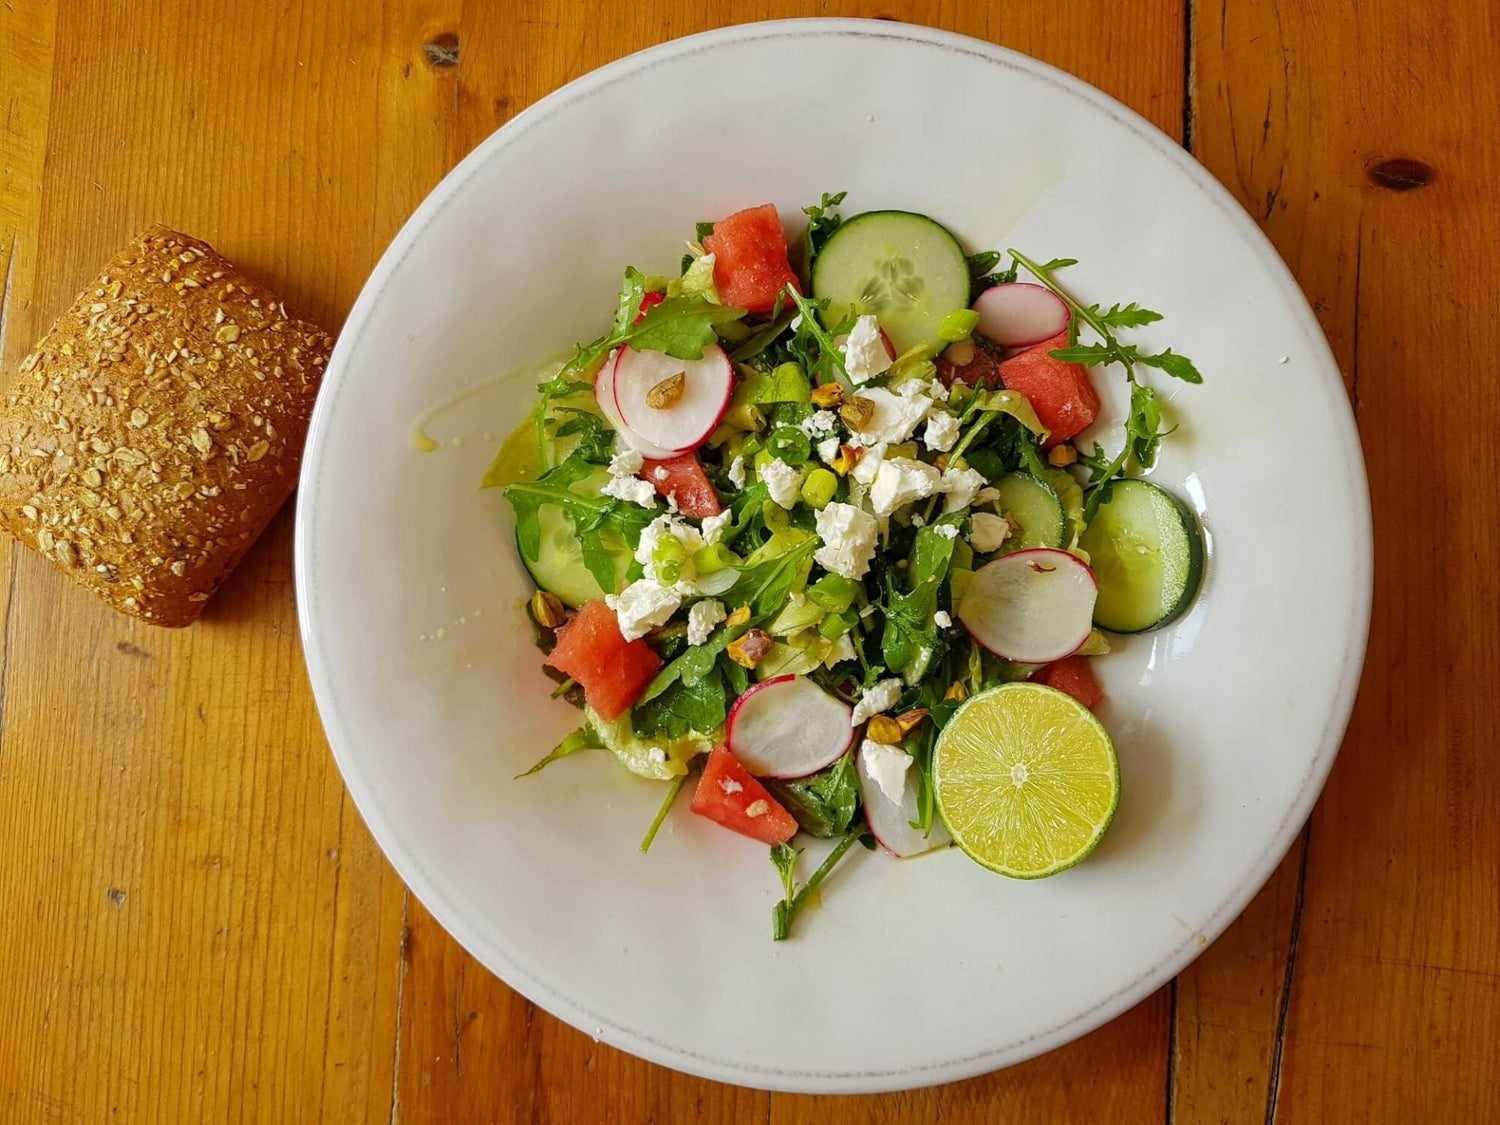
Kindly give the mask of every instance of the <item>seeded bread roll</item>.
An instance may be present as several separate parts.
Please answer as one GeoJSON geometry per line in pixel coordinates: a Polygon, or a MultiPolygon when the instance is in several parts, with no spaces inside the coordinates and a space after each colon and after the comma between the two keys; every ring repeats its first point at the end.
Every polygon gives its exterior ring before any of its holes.
{"type": "Polygon", "coordinates": [[[309,418],[332,340],[315,325],[291,318],[276,295],[255,284],[205,243],[159,226],[145,233],[113,260],[28,356],[0,406],[0,524],[117,609],[155,624],[176,627],[191,624],[294,488],[309,418]]]}

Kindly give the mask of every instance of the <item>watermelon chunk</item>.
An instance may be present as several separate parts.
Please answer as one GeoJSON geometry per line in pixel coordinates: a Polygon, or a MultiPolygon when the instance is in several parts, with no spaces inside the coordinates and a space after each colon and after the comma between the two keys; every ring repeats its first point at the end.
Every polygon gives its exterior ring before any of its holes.
{"type": "Polygon", "coordinates": [[[1033,681],[1044,684],[1066,693],[1090,709],[1094,708],[1103,700],[1103,692],[1092,672],[1087,656],[1070,656],[1045,666],[1033,676],[1033,681]]]}
{"type": "Polygon", "coordinates": [[[1027,396],[1041,423],[1052,433],[1045,446],[1049,447],[1072,438],[1093,424],[1100,410],[1100,400],[1084,367],[1053,358],[1049,352],[1069,346],[1068,335],[1065,331],[1002,362],[999,366],[999,374],[1004,386],[1027,396]]]}
{"type": "Polygon", "coordinates": [[[712,750],[706,762],[691,804],[692,811],[729,829],[766,844],[777,844],[791,839],[798,830],[797,822],[746,769],[722,743],[712,750]]]}
{"type": "Polygon", "coordinates": [[[558,629],[555,647],[544,662],[573,678],[582,686],[588,705],[606,720],[616,719],[633,704],[661,666],[661,659],[643,640],[625,641],[619,629],[615,613],[601,599],[585,603],[571,620],[558,629]]]}
{"type": "Polygon", "coordinates": [[[639,475],[652,484],[662,497],[675,496],[678,507],[683,514],[699,519],[721,514],[722,508],[717,492],[702,467],[695,452],[691,451],[666,460],[646,459],[639,475]]]}
{"type": "Polygon", "coordinates": [[[712,233],[703,239],[704,250],[715,255],[714,277],[719,296],[725,305],[743,308],[756,315],[769,314],[776,306],[778,297],[786,283],[797,284],[796,277],[789,264],[787,240],[775,206],[770,203],[740,211],[716,223],[712,233]]]}

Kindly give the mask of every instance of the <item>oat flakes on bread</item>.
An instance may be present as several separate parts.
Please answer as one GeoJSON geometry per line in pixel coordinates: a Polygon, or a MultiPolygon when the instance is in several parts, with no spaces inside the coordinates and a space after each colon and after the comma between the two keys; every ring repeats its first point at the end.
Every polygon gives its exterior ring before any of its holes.
{"type": "Polygon", "coordinates": [[[190,625],[288,496],[295,484],[308,423],[332,339],[315,325],[290,317],[277,296],[255,283],[205,243],[157,225],[116,256],[24,360],[0,403],[0,524],[122,612],[165,627],[190,625]]]}

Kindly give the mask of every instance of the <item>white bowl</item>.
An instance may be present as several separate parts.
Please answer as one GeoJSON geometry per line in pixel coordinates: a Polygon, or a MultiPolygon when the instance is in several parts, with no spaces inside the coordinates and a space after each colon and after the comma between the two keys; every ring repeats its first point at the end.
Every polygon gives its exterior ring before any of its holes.
{"type": "MultiPolygon", "coordinates": [[[[983,43],[888,22],[809,21],[743,26],[670,43],[595,71],[536,104],[480,146],[423,203],[379,263],[340,337],[314,419],[298,509],[297,580],[304,644],[322,719],[352,796],[393,865],[435,916],[477,958],[536,1003],[608,1043],[681,1070],[746,1085],[804,1091],[875,1091],[953,1080],[1029,1058],[1106,1022],[1180,971],[1247,904],[1307,817],[1337,750],[1362,664],[1371,582],[1368,500],[1360,450],[1339,374],[1315,320],[1287,269],[1229,194],[1171,140],[1097,90],[1033,60],[983,43]],[[1167,314],[1142,340],[1191,355],[1207,376],[1201,388],[1158,380],[1181,420],[1155,475],[1195,505],[1211,538],[1211,566],[1196,608],[1168,630],[1122,641],[1101,667],[1124,788],[1116,824],[1091,860],[1048,881],[1011,882],[950,851],[910,862],[858,852],[785,944],[769,940],[775,877],[764,850],[677,808],[648,857],[635,850],[662,788],[626,775],[605,753],[580,754],[525,780],[512,780],[578,722],[577,713],[549,696],[521,606],[528,591],[504,499],[475,487],[496,444],[532,403],[526,379],[499,380],[435,419],[440,451],[419,455],[406,442],[411,423],[432,403],[602,332],[624,264],[668,272],[694,222],[773,199],[791,222],[802,204],[848,188],[847,212],[893,206],[931,213],[973,243],[1082,259],[1065,279],[1086,299],[1139,301],[1167,314]]],[[[1099,377],[1116,420],[1124,397],[1115,370],[1099,377]]]]}

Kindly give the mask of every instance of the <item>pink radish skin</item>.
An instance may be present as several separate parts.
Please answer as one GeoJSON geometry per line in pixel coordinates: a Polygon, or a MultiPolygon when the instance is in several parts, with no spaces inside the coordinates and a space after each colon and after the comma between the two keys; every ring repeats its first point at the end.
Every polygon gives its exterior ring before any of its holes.
{"type": "Polygon", "coordinates": [[[772,678],[751,687],[734,702],[728,716],[726,738],[730,751],[754,776],[788,779],[803,777],[828,767],[847,751],[853,736],[850,707],[804,677],[790,675],[772,678]]]}
{"type": "Polygon", "coordinates": [[[627,428],[646,442],[661,448],[684,452],[698,447],[708,440],[729,408],[734,382],[734,371],[727,354],[715,344],[704,349],[701,359],[684,361],[656,351],[621,348],[612,376],[616,406],[627,428]],[[670,407],[654,408],[646,400],[652,388],[680,371],[687,376],[682,396],[670,407]]]}
{"type": "Polygon", "coordinates": [[[994,286],[982,293],[972,307],[980,316],[977,332],[1007,348],[1024,348],[1056,336],[1067,327],[1070,312],[1064,301],[1045,287],[1031,283],[1013,282],[994,286]]]}
{"type": "Polygon", "coordinates": [[[594,384],[594,396],[601,411],[627,444],[645,457],[657,460],[671,459],[686,450],[668,450],[647,441],[632,431],[625,423],[616,404],[614,386],[614,374],[619,355],[618,351],[609,356],[596,374],[594,384]]]}
{"type": "Polygon", "coordinates": [[[951,838],[940,820],[934,818],[930,833],[925,835],[911,824],[918,819],[918,802],[919,788],[914,779],[916,764],[908,769],[901,803],[893,802],[872,778],[866,767],[863,745],[856,756],[857,773],[868,825],[883,848],[897,858],[906,858],[950,845],[951,838]]]}
{"type": "Polygon", "coordinates": [[[975,571],[955,614],[978,643],[1000,657],[1019,663],[1046,664],[1072,654],[1090,636],[1097,586],[1092,570],[1079,558],[1061,549],[1037,548],[1002,556],[975,571]]]}

